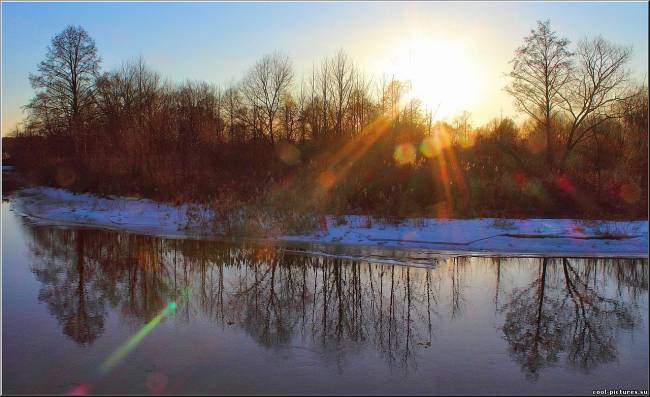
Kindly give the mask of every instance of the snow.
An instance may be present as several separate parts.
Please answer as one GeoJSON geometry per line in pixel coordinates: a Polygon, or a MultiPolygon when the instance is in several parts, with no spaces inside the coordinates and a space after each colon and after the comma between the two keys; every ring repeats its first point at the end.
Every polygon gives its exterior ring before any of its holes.
{"type": "Polygon", "coordinates": [[[198,205],[186,204],[175,206],[146,199],[113,196],[101,197],[90,194],[76,194],[66,190],[46,187],[32,187],[22,189],[12,194],[11,199],[12,208],[31,219],[34,223],[86,226],[90,226],[127,231],[146,234],[176,237],[199,235],[201,230],[207,229],[210,215],[208,210],[198,205]],[[191,223],[188,211],[192,211],[198,215],[191,223]]]}
{"type": "MultiPolygon", "coordinates": [[[[280,236],[275,239],[287,243],[307,243],[311,249],[327,247],[354,248],[358,251],[367,248],[376,253],[378,249],[394,252],[402,250],[454,254],[470,253],[483,255],[500,254],[520,255],[648,257],[648,221],[593,221],[562,219],[539,219],[509,220],[488,218],[474,219],[407,219],[397,223],[382,222],[372,217],[350,215],[338,217],[324,217],[317,230],[309,234],[280,236]]],[[[177,206],[144,199],[112,196],[102,197],[90,194],[77,194],[61,189],[42,187],[29,187],[16,192],[10,196],[12,209],[38,224],[98,227],[173,238],[195,238],[218,239],[218,227],[211,219],[210,208],[190,203],[177,206]]]]}

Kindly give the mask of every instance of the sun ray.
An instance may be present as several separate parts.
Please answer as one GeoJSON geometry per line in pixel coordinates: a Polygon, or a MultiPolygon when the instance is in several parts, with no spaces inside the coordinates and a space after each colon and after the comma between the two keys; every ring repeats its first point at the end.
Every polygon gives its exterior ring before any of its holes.
{"type": "Polygon", "coordinates": [[[107,373],[113,368],[132,350],[166,317],[176,310],[177,305],[173,302],[171,302],[155,317],[144,326],[134,335],[109,356],[101,365],[100,370],[103,373],[107,373]]]}

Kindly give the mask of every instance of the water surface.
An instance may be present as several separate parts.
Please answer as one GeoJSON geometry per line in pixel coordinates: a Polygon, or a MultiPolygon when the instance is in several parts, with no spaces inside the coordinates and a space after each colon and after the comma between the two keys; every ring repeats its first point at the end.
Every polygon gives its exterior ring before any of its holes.
{"type": "Polygon", "coordinates": [[[589,394],[596,388],[648,389],[648,259],[508,258],[463,257],[434,259],[420,267],[294,253],[273,246],[231,245],[190,240],[173,240],[97,230],[35,226],[27,223],[3,205],[3,371],[2,378],[4,393],[239,393],[243,394],[304,393],[446,394],[451,393],[566,393],[589,394]]]}

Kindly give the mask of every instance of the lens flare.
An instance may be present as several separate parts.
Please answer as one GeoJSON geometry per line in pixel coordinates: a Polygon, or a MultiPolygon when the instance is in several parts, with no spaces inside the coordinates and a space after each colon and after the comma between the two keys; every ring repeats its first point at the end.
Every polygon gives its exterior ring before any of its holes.
{"type": "Polygon", "coordinates": [[[155,394],[160,394],[164,392],[168,384],[168,380],[167,376],[161,373],[156,372],[150,375],[145,383],[145,385],[149,391],[155,394]]]}
{"type": "Polygon", "coordinates": [[[280,142],[276,148],[276,153],[280,160],[286,164],[291,166],[299,164],[301,161],[301,153],[299,149],[294,145],[289,142],[280,142]]]}
{"type": "Polygon", "coordinates": [[[319,175],[318,181],[321,187],[328,189],[334,185],[336,181],[336,176],[332,171],[328,170],[326,170],[319,175]]]}
{"type": "Polygon", "coordinates": [[[438,150],[434,137],[430,136],[424,138],[419,146],[420,151],[425,157],[430,158],[437,154],[438,150]]]}
{"type": "Polygon", "coordinates": [[[564,175],[560,175],[555,178],[555,184],[561,189],[570,194],[574,194],[576,191],[575,187],[571,181],[565,176],[564,175]]]}
{"type": "Polygon", "coordinates": [[[441,152],[449,148],[451,143],[450,135],[444,126],[437,126],[435,132],[431,135],[424,138],[418,147],[419,150],[425,157],[430,158],[441,154],[441,152]]]}
{"type": "Polygon", "coordinates": [[[101,365],[100,370],[103,373],[107,373],[116,365],[132,350],[141,342],[143,338],[151,332],[161,321],[175,310],[177,306],[175,302],[171,302],[166,306],[164,310],[155,317],[144,326],[133,336],[108,357],[101,365]]]}
{"type": "Polygon", "coordinates": [[[73,387],[73,388],[68,391],[67,395],[79,396],[84,395],[88,395],[90,390],[90,389],[89,385],[85,384],[80,384],[73,387]]]}
{"type": "Polygon", "coordinates": [[[630,184],[625,184],[621,186],[619,195],[626,203],[631,204],[638,202],[641,196],[641,189],[637,185],[633,183],[628,183],[630,184]]]}
{"type": "Polygon", "coordinates": [[[416,160],[416,152],[415,148],[412,144],[408,143],[404,143],[397,146],[394,152],[393,156],[398,165],[403,166],[403,165],[414,164],[416,160]]]}
{"type": "Polygon", "coordinates": [[[475,137],[471,134],[465,134],[467,135],[463,135],[458,138],[458,143],[461,148],[466,149],[470,148],[471,147],[475,144],[475,137]]]}
{"type": "Polygon", "coordinates": [[[516,183],[519,187],[523,187],[527,185],[528,181],[528,178],[525,172],[521,171],[517,171],[513,176],[513,178],[516,183]]]}
{"type": "Polygon", "coordinates": [[[539,180],[535,178],[528,181],[524,186],[524,192],[530,195],[535,196],[539,198],[543,198],[544,197],[546,193],[544,189],[543,184],[539,180]]]}
{"type": "Polygon", "coordinates": [[[75,171],[71,167],[64,166],[57,169],[55,177],[57,182],[60,186],[65,188],[70,186],[74,183],[77,178],[75,171]]]}

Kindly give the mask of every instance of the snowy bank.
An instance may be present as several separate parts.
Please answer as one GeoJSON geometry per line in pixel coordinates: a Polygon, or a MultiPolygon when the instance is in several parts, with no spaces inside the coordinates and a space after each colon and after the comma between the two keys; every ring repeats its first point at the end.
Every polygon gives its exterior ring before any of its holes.
{"type": "MultiPolygon", "coordinates": [[[[486,218],[465,220],[409,219],[396,223],[382,222],[375,218],[363,216],[323,217],[316,231],[301,235],[285,235],[274,239],[290,243],[308,243],[318,247],[380,248],[386,250],[416,250],[429,252],[454,253],[568,256],[603,256],[648,257],[648,221],[594,221],[559,219],[538,219],[514,220],[486,218]]],[[[201,238],[210,239],[219,237],[218,225],[214,222],[210,209],[196,204],[171,205],[144,199],[110,196],[104,197],[88,194],[75,194],[62,189],[33,187],[20,190],[10,196],[12,209],[37,224],[85,226],[105,228],[173,238],[201,238]]]]}

